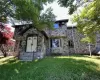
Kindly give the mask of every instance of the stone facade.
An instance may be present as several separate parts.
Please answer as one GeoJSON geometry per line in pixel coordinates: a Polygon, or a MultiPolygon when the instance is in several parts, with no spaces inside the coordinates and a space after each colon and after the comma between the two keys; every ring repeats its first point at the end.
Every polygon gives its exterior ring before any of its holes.
{"type": "MultiPolygon", "coordinates": [[[[81,39],[85,37],[84,36],[78,32],[76,27],[67,26],[66,23],[68,22],[64,22],[62,25],[61,23],[64,21],[60,21],[56,22],[61,24],[60,25],[60,27],[53,30],[46,29],[44,30],[48,38],[48,39],[44,36],[45,35],[41,33],[41,32],[34,28],[31,28],[25,31],[23,35],[16,35],[16,48],[15,53],[16,51],[18,52],[20,57],[19,58],[23,60],[32,60],[36,58],[42,58],[46,55],[51,55],[52,53],[55,54],[65,55],[80,54],[88,54],[89,52],[88,48],[89,48],[88,44],[87,43],[83,43],[82,44],[81,39]],[[37,36],[37,48],[36,52],[30,52],[32,53],[26,52],[27,40],[27,38],[29,35],[34,36],[34,35],[37,36]]],[[[96,44],[91,44],[91,51],[93,51],[97,48],[95,47],[100,47],[100,35],[98,32],[96,39],[96,44]]]]}
{"type": "MultiPolygon", "coordinates": [[[[69,50],[72,51],[74,50],[74,53],[84,54],[83,53],[85,54],[86,52],[86,54],[89,53],[88,48],[88,44],[86,43],[81,42],[81,39],[85,37],[84,36],[78,32],[76,27],[72,28],[68,28],[67,31],[68,40],[73,40],[74,47],[73,50],[69,50]]],[[[95,47],[96,46],[92,44],[91,46],[91,50],[94,50],[95,47]]],[[[72,53],[72,52],[71,51],[71,53],[72,53]]]]}
{"type": "Polygon", "coordinates": [[[47,31],[48,33],[47,32],[48,36],[53,37],[63,37],[68,36],[66,34],[66,30],[67,30],[65,26],[66,25],[62,25],[62,27],[52,30],[47,31]]]}
{"type": "Polygon", "coordinates": [[[100,33],[97,33],[96,38],[96,47],[99,47],[100,49],[100,33]]]}
{"type": "MultiPolygon", "coordinates": [[[[67,27],[67,30],[64,31],[66,31],[66,35],[68,36],[64,37],[61,37],[61,35],[59,39],[58,37],[56,38],[61,40],[60,43],[61,43],[60,47],[52,48],[50,48],[52,54],[53,53],[61,53],[63,55],[80,54],[88,54],[89,52],[88,46],[89,47],[87,43],[85,43],[81,42],[81,39],[85,37],[84,36],[78,32],[76,27],[73,28],[65,26],[67,27]],[[69,46],[69,42],[67,42],[71,40],[72,41],[73,47],[71,47],[69,46]]],[[[100,34],[97,34],[97,40],[96,44],[91,44],[91,51],[94,51],[96,47],[100,47],[100,34]]],[[[52,36],[51,39],[53,39],[52,36]]]]}
{"type": "MultiPolygon", "coordinates": [[[[18,48],[17,52],[19,49],[18,55],[19,53],[19,58],[22,60],[29,60],[29,61],[34,59],[37,58],[43,58],[46,54],[46,49],[47,45],[46,47],[47,40],[43,34],[41,32],[34,28],[30,28],[30,29],[26,31],[23,35],[16,36],[17,43],[19,42],[20,42],[19,47],[18,44],[16,44],[18,47],[18,48]],[[29,35],[34,36],[34,35],[37,36],[37,47],[36,52],[26,52],[27,40],[27,38],[29,35]]],[[[33,45],[34,45],[34,44],[33,43],[33,45]]],[[[17,48],[16,47],[16,49],[17,49],[17,48]]]]}
{"type": "MultiPolygon", "coordinates": [[[[89,45],[86,43],[81,42],[81,39],[85,37],[84,36],[78,32],[76,27],[74,26],[75,27],[69,26],[68,26],[65,24],[63,24],[62,27],[56,29],[52,31],[50,29],[48,32],[50,40],[55,39],[59,39],[60,40],[59,44],[60,42],[60,46],[58,47],[53,47],[51,46],[49,47],[50,53],[56,54],[59,53],[62,55],[66,55],[77,54],[89,54],[89,45]],[[72,42],[70,46],[70,40],[72,42]]],[[[98,32],[96,39],[96,44],[91,44],[91,50],[92,52],[97,48],[95,47],[99,47],[100,49],[100,35],[98,32]]],[[[51,40],[50,43],[51,44],[52,44],[51,40]]]]}

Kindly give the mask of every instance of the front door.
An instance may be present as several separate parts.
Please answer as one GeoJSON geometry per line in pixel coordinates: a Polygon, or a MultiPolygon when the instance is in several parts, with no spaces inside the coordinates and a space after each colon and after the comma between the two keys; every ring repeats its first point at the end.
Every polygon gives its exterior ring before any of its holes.
{"type": "Polygon", "coordinates": [[[35,36],[33,37],[28,37],[27,39],[27,43],[26,52],[36,52],[37,48],[37,37],[35,36]]]}

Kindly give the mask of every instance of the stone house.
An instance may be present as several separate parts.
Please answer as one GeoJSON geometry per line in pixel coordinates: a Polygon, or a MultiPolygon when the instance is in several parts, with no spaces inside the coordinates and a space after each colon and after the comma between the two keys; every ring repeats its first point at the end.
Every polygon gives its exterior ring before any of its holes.
{"type": "Polygon", "coordinates": [[[43,58],[46,54],[46,50],[48,42],[47,43],[48,39],[48,38],[44,31],[39,31],[34,27],[32,26],[34,25],[28,24],[26,25],[19,25],[15,26],[16,30],[15,28],[15,40],[16,38],[15,53],[19,54],[17,56],[22,60],[29,60],[29,61],[34,59],[37,58],[43,58]]]}
{"type": "MultiPolygon", "coordinates": [[[[68,20],[69,19],[64,19],[66,20],[59,20],[55,22],[54,27],[55,29],[54,30],[46,29],[42,31],[38,31],[35,27],[30,24],[24,25],[19,25],[14,27],[16,28],[15,35],[16,43],[15,47],[15,51],[18,55],[21,60],[32,60],[36,58],[42,58],[47,55],[63,55],[80,54],[85,54],[89,53],[88,49],[88,45],[87,43],[83,43],[80,41],[84,36],[82,34],[78,33],[77,28],[76,26],[67,26],[68,20]]],[[[96,47],[100,47],[100,34],[97,34],[97,42],[94,46],[94,44],[91,44],[91,49],[92,51],[96,49],[96,47]]]]}
{"type": "MultiPolygon", "coordinates": [[[[89,45],[86,43],[81,42],[81,39],[85,37],[77,31],[77,27],[75,26],[69,26],[67,25],[68,21],[67,19],[65,20],[60,20],[56,21],[54,27],[55,25],[55,30],[46,30],[46,32],[49,38],[49,51],[50,55],[53,54],[59,55],[57,54],[64,55],[79,54],[89,54],[89,45]]],[[[92,53],[93,51],[97,49],[95,48],[100,48],[100,35],[98,32],[96,39],[96,44],[91,44],[91,46],[90,44],[91,48],[92,53]]]]}

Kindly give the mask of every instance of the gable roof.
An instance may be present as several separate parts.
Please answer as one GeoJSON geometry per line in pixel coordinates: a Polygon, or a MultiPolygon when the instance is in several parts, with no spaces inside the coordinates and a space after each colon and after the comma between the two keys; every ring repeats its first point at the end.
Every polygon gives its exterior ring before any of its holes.
{"type": "MultiPolygon", "coordinates": [[[[34,25],[30,24],[25,24],[30,26],[26,28],[19,33],[19,35],[23,36],[24,32],[25,33],[30,29],[34,27],[35,29],[34,25]]],[[[38,31],[45,36],[46,39],[48,39],[48,37],[46,33],[44,32],[46,31],[39,31],[37,28],[37,32],[38,31]]],[[[24,26],[26,25],[15,25],[15,28],[18,28],[24,26]]]]}
{"type": "Polygon", "coordinates": [[[59,23],[66,22],[64,23],[68,22],[68,19],[61,19],[63,20],[59,20],[55,21],[55,23],[59,23]]]}

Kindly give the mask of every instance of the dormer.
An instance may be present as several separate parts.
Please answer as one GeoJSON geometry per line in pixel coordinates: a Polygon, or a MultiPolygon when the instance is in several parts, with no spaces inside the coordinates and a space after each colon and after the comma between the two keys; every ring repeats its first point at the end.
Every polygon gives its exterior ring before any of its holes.
{"type": "Polygon", "coordinates": [[[63,27],[66,26],[67,26],[68,19],[63,19],[65,20],[59,20],[55,21],[54,28],[57,29],[58,27],[58,29],[63,27]]]}
{"type": "Polygon", "coordinates": [[[64,19],[66,20],[59,20],[55,21],[54,28],[54,30],[50,30],[49,33],[49,37],[66,37],[67,36],[66,31],[67,33],[67,25],[68,19],[64,19]]]}

